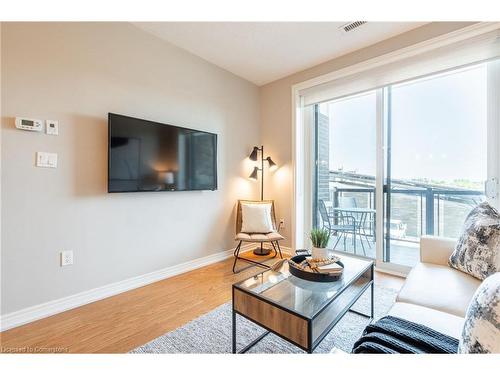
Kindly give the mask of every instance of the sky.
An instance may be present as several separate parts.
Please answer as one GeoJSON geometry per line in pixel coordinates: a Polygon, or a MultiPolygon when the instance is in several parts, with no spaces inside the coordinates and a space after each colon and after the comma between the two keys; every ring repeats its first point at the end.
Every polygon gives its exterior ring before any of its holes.
{"type": "MultiPolygon", "coordinates": [[[[465,179],[473,181],[482,181],[486,179],[487,158],[486,149],[486,67],[485,64],[450,74],[443,75],[394,86],[392,90],[392,172],[393,178],[404,179],[429,179],[443,181],[452,181],[456,179],[465,179]]],[[[321,110],[329,113],[330,121],[330,170],[356,171],[362,174],[375,175],[376,159],[376,116],[375,91],[361,95],[323,104],[321,110]]]]}

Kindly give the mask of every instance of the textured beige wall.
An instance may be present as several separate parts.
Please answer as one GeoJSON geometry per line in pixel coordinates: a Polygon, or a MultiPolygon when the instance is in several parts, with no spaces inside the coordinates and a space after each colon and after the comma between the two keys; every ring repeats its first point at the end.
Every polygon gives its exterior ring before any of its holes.
{"type": "Polygon", "coordinates": [[[1,37],[2,145],[2,198],[1,314],[7,313],[229,249],[234,247],[234,205],[237,198],[254,198],[258,196],[257,186],[246,179],[252,168],[244,160],[254,144],[259,144],[259,92],[256,86],[126,23],[3,23],[1,37]],[[179,192],[107,194],[107,111],[215,132],[219,135],[219,190],[214,192],[179,192]],[[59,136],[15,130],[14,116],[60,120],[59,136]],[[58,169],[34,168],[35,151],[57,152],[59,156],[58,169]],[[74,250],[75,265],[59,267],[60,250],[74,250]]]}
{"type": "Polygon", "coordinates": [[[402,48],[462,28],[471,24],[464,22],[441,22],[428,24],[416,29],[365,48],[329,61],[309,69],[265,85],[260,88],[261,118],[261,139],[266,148],[266,152],[280,165],[279,169],[267,179],[266,192],[267,198],[273,198],[280,209],[280,216],[285,219],[286,227],[283,233],[287,238],[285,245],[290,245],[291,235],[291,220],[292,216],[291,207],[293,196],[292,137],[292,108],[291,87],[295,84],[363,61],[402,48]]]}

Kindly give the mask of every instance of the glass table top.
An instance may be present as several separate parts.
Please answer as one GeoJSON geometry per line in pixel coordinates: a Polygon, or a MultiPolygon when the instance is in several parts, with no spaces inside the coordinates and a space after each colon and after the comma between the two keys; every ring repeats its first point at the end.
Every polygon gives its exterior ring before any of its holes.
{"type": "Polygon", "coordinates": [[[301,279],[290,274],[288,267],[288,262],[284,262],[283,266],[277,271],[267,270],[233,285],[235,287],[258,296],[263,299],[287,309],[295,312],[302,316],[310,319],[349,285],[353,283],[370,268],[373,262],[366,260],[343,256],[339,256],[344,266],[344,271],[342,276],[338,281],[330,282],[314,282],[301,279]]]}

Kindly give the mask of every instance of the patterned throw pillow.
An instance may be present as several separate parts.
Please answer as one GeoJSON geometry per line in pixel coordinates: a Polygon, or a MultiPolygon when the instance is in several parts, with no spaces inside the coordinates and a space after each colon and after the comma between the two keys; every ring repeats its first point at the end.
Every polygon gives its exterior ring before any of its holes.
{"type": "Polygon", "coordinates": [[[448,262],[450,266],[475,277],[481,280],[496,272],[500,271],[500,214],[487,202],[483,202],[472,210],[466,218],[462,234],[458,241],[454,251],[450,257],[448,262]]]}
{"type": "Polygon", "coordinates": [[[498,272],[484,280],[474,295],[467,311],[466,318],[459,344],[458,353],[500,353],[500,273],[498,272]]]}

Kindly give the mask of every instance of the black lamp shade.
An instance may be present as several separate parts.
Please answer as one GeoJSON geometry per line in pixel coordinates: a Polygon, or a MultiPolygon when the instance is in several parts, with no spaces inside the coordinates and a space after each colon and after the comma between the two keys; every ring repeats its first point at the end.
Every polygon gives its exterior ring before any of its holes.
{"type": "Polygon", "coordinates": [[[271,158],[272,157],[267,157],[266,160],[268,161],[269,165],[269,169],[272,171],[276,169],[277,169],[277,165],[276,164],[271,158]]]}
{"type": "Polygon", "coordinates": [[[254,147],[252,152],[251,153],[249,157],[250,160],[255,161],[257,160],[258,154],[258,147],[254,147]]]}
{"type": "Polygon", "coordinates": [[[250,179],[257,180],[258,176],[258,172],[259,168],[258,167],[254,167],[254,169],[250,176],[249,177],[250,179]]]}

